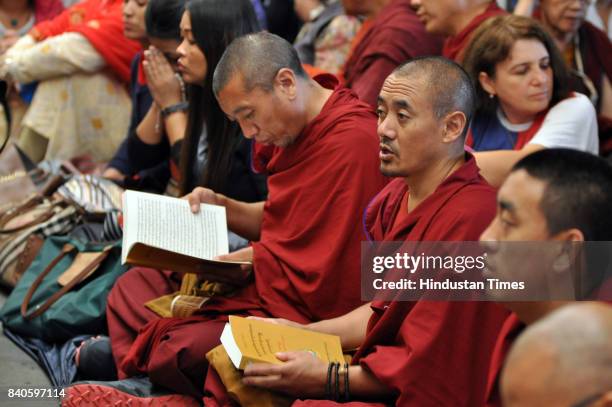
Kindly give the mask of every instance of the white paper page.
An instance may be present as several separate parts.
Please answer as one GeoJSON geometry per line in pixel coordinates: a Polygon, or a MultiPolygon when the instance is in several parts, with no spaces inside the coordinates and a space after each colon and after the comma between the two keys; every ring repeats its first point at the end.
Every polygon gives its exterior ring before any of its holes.
{"type": "Polygon", "coordinates": [[[220,340],[232,362],[237,369],[241,368],[240,367],[240,363],[242,358],[241,352],[236,342],[232,332],[230,323],[226,323],[223,330],[221,335],[220,340]]]}
{"type": "Polygon", "coordinates": [[[199,214],[192,214],[187,200],[134,191],[125,191],[124,196],[124,233],[122,253],[122,259],[124,263],[130,248],[136,242],[203,259],[211,259],[218,255],[228,253],[228,238],[225,208],[221,206],[202,204],[199,214]]]}

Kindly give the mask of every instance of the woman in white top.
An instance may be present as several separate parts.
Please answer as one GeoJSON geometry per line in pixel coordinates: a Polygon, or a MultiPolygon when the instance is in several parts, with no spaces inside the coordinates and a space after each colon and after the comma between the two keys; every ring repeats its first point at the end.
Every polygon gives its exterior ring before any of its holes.
{"type": "Polygon", "coordinates": [[[488,19],[475,33],[464,57],[464,67],[473,80],[477,95],[477,108],[466,142],[473,150],[484,177],[494,186],[500,185],[514,163],[530,153],[544,148],[565,147],[598,154],[598,133],[595,109],[586,96],[568,91],[568,74],[559,52],[550,36],[538,22],[526,17],[507,15],[488,19]]]}

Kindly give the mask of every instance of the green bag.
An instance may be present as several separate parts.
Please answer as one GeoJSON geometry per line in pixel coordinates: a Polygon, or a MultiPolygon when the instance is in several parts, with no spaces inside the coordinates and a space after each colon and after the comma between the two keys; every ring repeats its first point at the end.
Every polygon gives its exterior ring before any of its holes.
{"type": "Polygon", "coordinates": [[[85,243],[73,238],[52,236],[47,239],[38,255],[11,293],[0,313],[0,320],[12,331],[23,336],[32,337],[52,342],[62,342],[80,334],[97,334],[106,332],[107,328],[105,316],[107,296],[117,278],[127,269],[121,265],[121,243],[85,243]]]}

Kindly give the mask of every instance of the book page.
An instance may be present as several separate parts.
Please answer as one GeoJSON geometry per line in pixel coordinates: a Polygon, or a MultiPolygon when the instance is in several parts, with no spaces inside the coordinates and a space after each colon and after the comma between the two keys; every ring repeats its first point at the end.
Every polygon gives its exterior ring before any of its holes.
{"type": "Polygon", "coordinates": [[[219,254],[228,254],[228,237],[225,208],[221,206],[201,204],[201,211],[197,214],[191,213],[188,201],[176,198],[134,191],[125,191],[124,196],[124,234],[122,252],[122,261],[125,262],[128,253],[133,244],[140,243],[182,254],[203,259],[211,259],[219,254]]]}

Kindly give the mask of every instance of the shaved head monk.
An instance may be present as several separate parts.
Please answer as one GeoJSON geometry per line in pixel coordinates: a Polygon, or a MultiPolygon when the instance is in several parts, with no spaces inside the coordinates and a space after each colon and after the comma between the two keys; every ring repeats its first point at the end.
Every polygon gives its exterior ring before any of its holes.
{"type": "Polygon", "coordinates": [[[584,303],[566,306],[554,312],[531,326],[521,335],[512,348],[503,372],[501,384],[504,407],[537,407],[542,406],[575,407],[612,407],[612,307],[608,304],[584,303]]]}
{"type": "MultiPolygon", "coordinates": [[[[494,242],[494,247],[500,247],[495,242],[512,241],[534,242],[543,241],[570,242],[601,241],[612,241],[612,218],[608,215],[612,204],[612,167],[603,159],[584,152],[567,149],[545,149],[527,156],[517,163],[500,188],[498,194],[498,209],[496,217],[483,234],[480,240],[494,242]]],[[[489,373],[487,389],[487,406],[501,406],[499,387],[500,372],[512,344],[525,328],[562,306],[566,305],[568,301],[508,301],[503,303],[512,313],[505,322],[496,344],[489,373]]],[[[591,275],[588,280],[591,284],[582,284],[587,291],[585,298],[595,298],[589,291],[600,287],[606,276],[598,277],[591,275]]],[[[560,280],[562,270],[556,269],[554,279],[560,280]]],[[[510,278],[516,269],[506,273],[510,278]]],[[[555,403],[542,403],[539,405],[559,405],[555,403]]],[[[568,261],[560,262],[569,268],[568,261]]],[[[593,270],[596,274],[602,270],[593,270]]]]}
{"type": "MultiPolygon", "coordinates": [[[[295,406],[320,406],[335,405],[337,401],[356,400],[354,406],[374,405],[423,406],[431,405],[460,406],[482,406],[487,372],[494,343],[507,312],[496,304],[483,302],[439,302],[427,301],[405,302],[396,301],[388,302],[375,301],[340,317],[305,325],[307,329],[339,335],[344,349],[359,349],[346,373],[330,374],[330,367],[307,352],[292,352],[276,355],[286,363],[280,365],[252,364],[244,370],[244,383],[284,393],[300,399],[295,406]],[[330,400],[302,400],[322,398],[330,400]]],[[[365,218],[368,239],[376,241],[472,241],[477,239],[495,215],[495,191],[480,176],[474,158],[464,151],[463,142],[473,110],[474,91],[466,72],[455,63],[440,57],[428,57],[411,61],[397,68],[385,81],[378,99],[378,124],[380,168],[385,175],[395,177],[368,207],[365,218]]],[[[208,379],[206,385],[213,395],[208,405],[226,405],[228,398],[208,379]]],[[[276,322],[297,325],[285,320],[276,322]]]]}
{"type": "Polygon", "coordinates": [[[350,88],[363,100],[376,107],[377,99],[381,86],[389,74],[400,64],[414,57],[426,55],[439,55],[441,51],[443,38],[426,32],[425,28],[410,5],[410,0],[342,0],[346,14],[358,16],[365,18],[363,25],[353,41],[343,72],[346,86],[350,88]]]}
{"type": "Polygon", "coordinates": [[[236,201],[207,189],[197,188],[187,197],[195,213],[202,202],[225,206],[230,230],[253,241],[250,247],[226,256],[227,259],[252,260],[254,282],[227,297],[215,295],[190,318],[160,318],[143,305],[149,300],[179,290],[171,274],[148,269],[132,269],[119,279],[109,297],[107,311],[112,350],[121,378],[147,374],[153,382],[181,393],[201,398],[207,366],[204,355],[220,343],[219,338],[228,314],[249,315],[286,318],[305,323],[341,315],[362,304],[359,287],[359,246],[365,235],[361,227],[361,216],[367,204],[386,183],[380,172],[377,152],[376,117],[371,108],[346,89],[338,87],[334,76],[321,76],[311,80],[303,71],[295,51],[289,43],[277,36],[264,32],[238,38],[228,48],[215,70],[213,86],[222,110],[239,124],[245,137],[256,141],[259,148],[253,162],[268,174],[269,197],[267,201],[251,204],[236,201]]]}
{"type": "Polygon", "coordinates": [[[445,36],[447,37],[442,50],[442,55],[461,63],[463,54],[469,43],[474,30],[487,19],[493,16],[505,14],[504,10],[498,7],[495,1],[487,0],[410,0],[413,7],[417,10],[417,14],[428,32],[445,36]]]}

